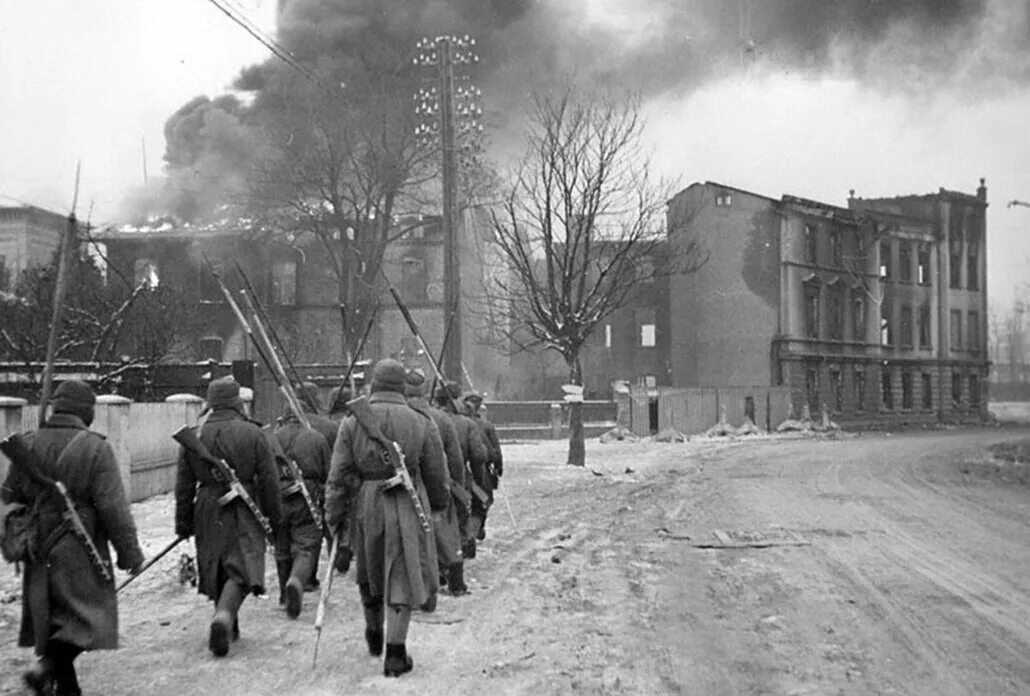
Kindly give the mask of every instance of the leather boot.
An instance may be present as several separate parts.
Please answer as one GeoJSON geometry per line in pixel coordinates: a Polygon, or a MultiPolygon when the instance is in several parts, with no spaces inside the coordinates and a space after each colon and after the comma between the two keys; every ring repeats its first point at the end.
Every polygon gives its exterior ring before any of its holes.
{"type": "Polygon", "coordinates": [[[276,567],[279,586],[279,606],[286,606],[286,585],[289,578],[292,565],[292,561],[288,559],[286,560],[276,560],[276,567]]]}
{"type": "Polygon", "coordinates": [[[458,597],[466,594],[470,591],[463,578],[463,563],[459,562],[450,565],[447,585],[449,593],[453,596],[458,597]]]}
{"type": "Polygon", "coordinates": [[[428,613],[432,613],[436,610],[438,602],[438,597],[436,593],[432,593],[427,599],[420,607],[421,611],[428,613]]]}
{"type": "Polygon", "coordinates": [[[365,637],[369,652],[373,656],[381,656],[383,651],[384,637],[383,625],[384,621],[384,605],[382,596],[375,597],[371,595],[368,584],[363,583],[358,585],[361,598],[366,626],[365,631],[365,637]]]}
{"type": "Polygon", "coordinates": [[[384,663],[384,675],[387,677],[397,677],[413,670],[413,661],[411,657],[407,655],[405,643],[399,644],[386,644],[386,655],[384,663]]]}
{"type": "Polygon", "coordinates": [[[461,549],[463,558],[468,559],[475,559],[476,555],[476,538],[469,538],[462,542],[462,547],[461,549]]]}
{"type": "Polygon", "coordinates": [[[238,611],[244,599],[243,588],[234,580],[228,580],[222,588],[210,628],[209,643],[209,648],[216,657],[223,657],[228,653],[229,643],[233,627],[236,622],[238,611]]]}
{"type": "Polygon", "coordinates": [[[297,555],[293,562],[289,577],[285,587],[287,615],[295,620],[300,614],[303,606],[303,597],[305,584],[310,578],[314,561],[311,555],[302,553],[297,555]]]}

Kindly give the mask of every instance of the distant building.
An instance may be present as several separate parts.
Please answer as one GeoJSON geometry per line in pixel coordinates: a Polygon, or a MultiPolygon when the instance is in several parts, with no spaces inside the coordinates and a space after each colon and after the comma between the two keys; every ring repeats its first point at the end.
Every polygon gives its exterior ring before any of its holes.
{"type": "Polygon", "coordinates": [[[943,190],[935,194],[881,199],[850,198],[847,209],[787,195],[778,200],[713,182],[690,185],[669,202],[669,229],[697,236],[710,252],[710,261],[697,273],[672,278],[670,286],[670,359],[674,386],[739,386],[790,385],[796,414],[807,404],[814,416],[824,404],[835,419],[843,421],[902,420],[912,422],[985,417],[988,379],[985,242],[986,189],[982,184],[975,196],[943,190]]]}
{"type": "MultiPolygon", "coordinates": [[[[195,290],[204,328],[199,334],[185,339],[196,359],[233,360],[258,358],[213,280],[205,255],[232,289],[241,287],[233,262],[243,267],[296,362],[339,366],[344,363],[338,282],[321,242],[308,235],[270,235],[242,224],[188,227],[166,224],[147,227],[122,227],[97,231],[96,237],[103,242],[105,255],[118,272],[139,282],[142,278],[195,290]]],[[[398,218],[397,228],[410,230],[386,248],[383,270],[411,312],[435,358],[439,355],[447,327],[443,307],[443,236],[438,217],[398,218]]],[[[484,319],[475,311],[480,303],[489,254],[484,240],[485,228],[475,215],[467,214],[460,247],[462,275],[463,324],[462,341],[465,374],[447,376],[471,384],[495,397],[506,388],[508,357],[478,340],[484,319]]],[[[363,354],[374,359],[390,356],[431,373],[431,367],[384,285],[379,288],[379,310],[363,354]]]]}
{"type": "Polygon", "coordinates": [[[9,285],[23,271],[31,265],[50,263],[57,248],[61,235],[67,224],[67,216],[33,206],[20,206],[16,207],[0,207],[0,281],[9,285]]]}

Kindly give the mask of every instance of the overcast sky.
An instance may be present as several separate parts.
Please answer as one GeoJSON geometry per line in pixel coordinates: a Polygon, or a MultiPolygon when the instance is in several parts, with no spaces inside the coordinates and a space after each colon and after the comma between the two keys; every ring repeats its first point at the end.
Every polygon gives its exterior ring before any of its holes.
{"type": "MultiPolygon", "coordinates": [[[[934,192],[941,187],[974,193],[980,177],[986,177],[989,191],[988,232],[989,291],[1001,308],[1010,301],[1014,285],[1027,279],[1030,262],[1030,207],[1005,207],[1010,199],[1030,200],[1030,88],[1010,85],[971,97],[956,89],[916,97],[874,89],[830,73],[818,78],[756,69],[753,73],[711,80],[690,94],[652,99],[647,108],[657,168],[683,183],[714,180],[778,198],[783,192],[845,206],[849,188],[864,197],[934,192]]],[[[82,159],[81,216],[94,204],[93,221],[112,222],[126,189],[143,182],[143,141],[150,176],[160,175],[164,145],[162,129],[168,116],[194,95],[219,95],[242,66],[266,59],[267,50],[205,0],[0,0],[0,194],[64,212],[70,203],[76,161],[82,159]]],[[[635,28],[636,40],[646,25],[625,0],[591,0],[595,20],[635,28]],[[618,7],[620,13],[604,12],[604,6],[618,7]]],[[[272,32],[275,0],[234,0],[256,22],[272,32]]]]}

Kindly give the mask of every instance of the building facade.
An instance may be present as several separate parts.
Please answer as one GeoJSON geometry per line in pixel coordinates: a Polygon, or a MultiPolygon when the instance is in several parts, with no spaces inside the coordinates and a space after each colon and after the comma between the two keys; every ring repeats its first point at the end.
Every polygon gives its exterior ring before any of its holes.
{"type": "Polygon", "coordinates": [[[67,223],[67,217],[44,209],[32,206],[0,207],[0,284],[4,285],[0,290],[6,290],[18,275],[28,267],[35,264],[45,264],[51,261],[67,223]]]}
{"type": "Polygon", "coordinates": [[[703,240],[710,260],[699,272],[671,280],[671,361],[675,386],[738,386],[789,385],[796,415],[807,405],[813,415],[825,407],[836,420],[928,422],[985,418],[988,373],[985,276],[986,189],[982,184],[975,196],[948,191],[887,199],[851,199],[845,208],[787,195],[774,199],[713,182],[694,184],[669,201],[670,240],[676,240],[676,230],[703,240]]]}
{"type": "MultiPolygon", "coordinates": [[[[242,286],[234,265],[243,268],[295,363],[337,365],[345,364],[338,281],[322,242],[307,235],[270,235],[242,226],[179,227],[167,224],[144,227],[125,226],[99,231],[94,235],[102,245],[101,253],[120,274],[137,284],[143,279],[193,290],[200,320],[194,335],[183,338],[187,354],[194,358],[227,361],[258,358],[210,273],[213,267],[234,291],[242,286]]],[[[410,311],[432,353],[438,358],[447,328],[443,308],[443,234],[438,217],[398,219],[397,228],[409,231],[388,246],[383,263],[384,273],[410,311]]],[[[488,253],[480,237],[485,231],[476,215],[467,214],[459,250],[462,270],[463,374],[447,377],[472,385],[498,399],[507,385],[508,362],[503,353],[481,340],[483,317],[477,312],[488,253]]],[[[393,357],[431,373],[430,364],[383,282],[377,289],[378,309],[362,355],[369,358],[393,357]]]]}

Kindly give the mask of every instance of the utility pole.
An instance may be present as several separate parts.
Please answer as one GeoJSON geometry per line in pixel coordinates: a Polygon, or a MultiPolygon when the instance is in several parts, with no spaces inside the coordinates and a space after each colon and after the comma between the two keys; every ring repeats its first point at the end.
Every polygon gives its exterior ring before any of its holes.
{"type": "MultiPolygon", "coordinates": [[[[456,116],[479,116],[478,107],[456,106],[455,66],[479,62],[474,50],[476,40],[466,37],[439,36],[434,39],[423,39],[416,45],[419,53],[414,62],[418,65],[436,67],[436,84],[433,88],[420,90],[416,97],[419,102],[415,112],[425,120],[416,131],[428,143],[437,138],[441,154],[443,253],[443,295],[444,341],[442,360],[444,372],[453,379],[461,374],[462,356],[462,327],[461,306],[459,218],[457,199],[458,150],[456,116]]],[[[457,91],[460,98],[467,99],[472,91],[463,88],[457,91]]],[[[466,124],[462,124],[462,132],[469,130],[466,124]]]]}

